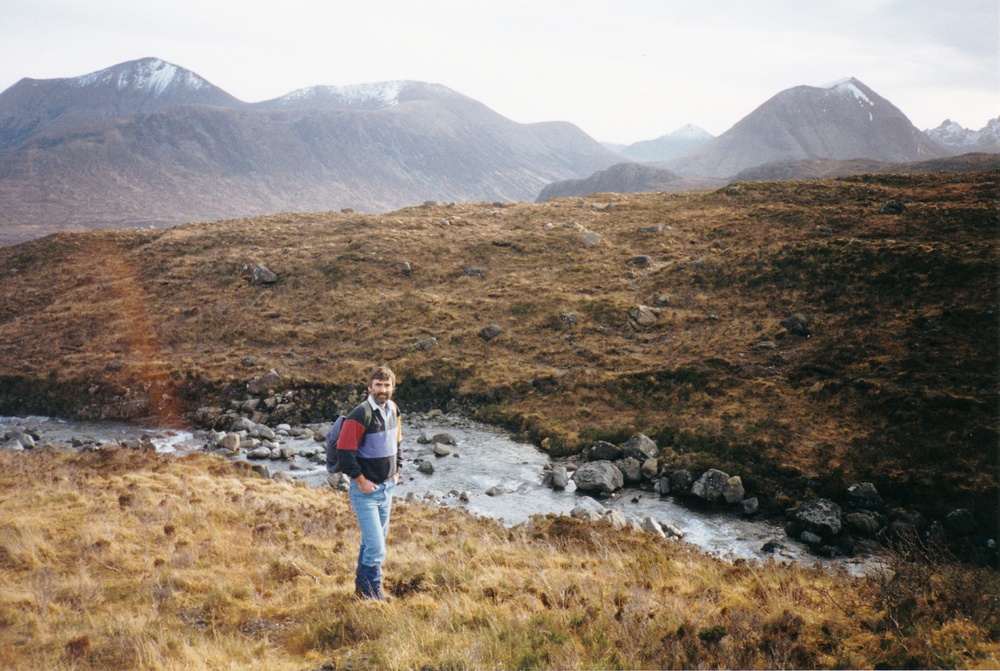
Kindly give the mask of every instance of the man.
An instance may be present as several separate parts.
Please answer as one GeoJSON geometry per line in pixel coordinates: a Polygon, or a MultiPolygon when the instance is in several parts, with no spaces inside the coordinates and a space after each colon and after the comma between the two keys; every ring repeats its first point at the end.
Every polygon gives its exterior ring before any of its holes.
{"type": "Polygon", "coordinates": [[[398,451],[402,438],[399,408],[391,399],[395,384],[395,374],[386,366],[379,366],[370,373],[368,381],[369,397],[346,417],[337,441],[337,451],[339,467],[350,479],[350,500],[362,533],[356,575],[356,594],[359,598],[383,600],[387,598],[382,590],[382,565],[386,556],[386,543],[394,489],[399,480],[398,451]]]}

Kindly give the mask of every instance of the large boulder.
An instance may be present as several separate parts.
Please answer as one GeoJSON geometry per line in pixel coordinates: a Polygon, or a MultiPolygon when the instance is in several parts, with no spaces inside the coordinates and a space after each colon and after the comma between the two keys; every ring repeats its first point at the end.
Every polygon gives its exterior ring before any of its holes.
{"type": "Polygon", "coordinates": [[[585,464],[576,470],[572,478],[578,490],[602,493],[612,493],[622,488],[624,484],[624,477],[620,470],[612,463],[608,461],[593,461],[585,464]]]}
{"type": "Polygon", "coordinates": [[[717,469],[710,469],[694,482],[691,488],[692,495],[712,503],[718,502],[722,498],[730,475],[717,469]]]}
{"type": "Polygon", "coordinates": [[[605,441],[597,441],[585,454],[587,461],[617,461],[623,457],[623,451],[621,447],[605,441]]]}
{"type": "Polygon", "coordinates": [[[653,440],[643,434],[635,434],[621,447],[625,457],[630,457],[637,460],[640,464],[645,462],[646,459],[657,457],[659,452],[657,445],[653,440]]]}
{"type": "Polygon", "coordinates": [[[829,538],[838,534],[842,528],[842,512],[840,506],[828,499],[815,499],[799,506],[793,516],[794,521],[800,526],[802,530],[812,532],[824,538],[829,538]]]}

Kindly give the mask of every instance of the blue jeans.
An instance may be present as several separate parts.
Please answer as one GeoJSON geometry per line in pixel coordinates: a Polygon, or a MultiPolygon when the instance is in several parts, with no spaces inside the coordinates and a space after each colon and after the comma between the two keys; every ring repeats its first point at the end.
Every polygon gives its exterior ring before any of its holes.
{"type": "Polygon", "coordinates": [[[375,491],[370,494],[362,493],[355,482],[351,480],[349,494],[352,507],[357,517],[361,533],[360,562],[366,566],[372,567],[381,566],[387,555],[385,540],[388,532],[393,495],[396,485],[391,479],[376,486],[375,491]]]}

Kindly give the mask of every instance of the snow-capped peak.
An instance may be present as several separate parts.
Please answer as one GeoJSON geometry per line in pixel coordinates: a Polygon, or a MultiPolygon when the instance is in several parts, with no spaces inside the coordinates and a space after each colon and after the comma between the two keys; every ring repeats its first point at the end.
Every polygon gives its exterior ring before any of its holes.
{"type": "Polygon", "coordinates": [[[692,124],[686,124],[669,134],[669,137],[677,139],[690,139],[703,140],[712,139],[713,136],[703,129],[692,124]]]}
{"type": "Polygon", "coordinates": [[[145,58],[116,66],[72,79],[72,83],[79,87],[83,87],[99,84],[110,84],[121,90],[132,90],[159,94],[173,88],[180,88],[188,90],[197,90],[209,85],[198,75],[157,58],[145,58]]]}
{"type": "Polygon", "coordinates": [[[829,83],[821,88],[835,91],[840,94],[850,96],[858,100],[859,102],[874,106],[874,102],[863,92],[859,86],[860,82],[853,77],[850,77],[829,83]]]}
{"type": "Polygon", "coordinates": [[[323,99],[337,99],[347,106],[365,106],[374,104],[379,107],[390,107],[399,104],[399,96],[405,82],[399,81],[389,81],[376,83],[341,86],[315,86],[296,90],[282,97],[282,100],[290,102],[323,99]]]}

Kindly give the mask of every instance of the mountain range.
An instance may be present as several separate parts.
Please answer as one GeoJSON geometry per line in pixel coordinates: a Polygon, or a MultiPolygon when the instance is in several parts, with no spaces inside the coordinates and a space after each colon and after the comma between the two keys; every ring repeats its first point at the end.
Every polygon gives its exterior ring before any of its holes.
{"type": "Polygon", "coordinates": [[[855,78],[820,87],[799,86],[779,93],[717,138],[692,125],[665,136],[612,151],[568,122],[519,124],[442,85],[411,81],[383,82],[349,87],[315,86],[255,104],[241,101],[194,73],[156,58],[144,58],[75,78],[39,80],[23,79],[0,94],[0,245],[60,230],[160,225],[289,211],[383,211],[428,201],[531,201],[541,192],[569,194],[590,188],[616,191],[700,188],[766,164],[858,159],[905,164],[972,151],[1000,151],[999,118],[977,134],[949,121],[926,133],[917,130],[901,111],[855,78]],[[623,160],[650,164],[650,169],[616,167],[623,160]]]}
{"type": "Polygon", "coordinates": [[[570,123],[519,124],[505,118],[480,103],[441,85],[404,81],[353,87],[313,87],[260,103],[243,103],[191,72],[154,58],[125,63],[80,78],[48,80],[23,79],[0,95],[0,243],[65,229],[170,224],[286,211],[385,210],[427,201],[531,200],[545,184],[561,179],[586,176],[621,159],[570,123]]]}

